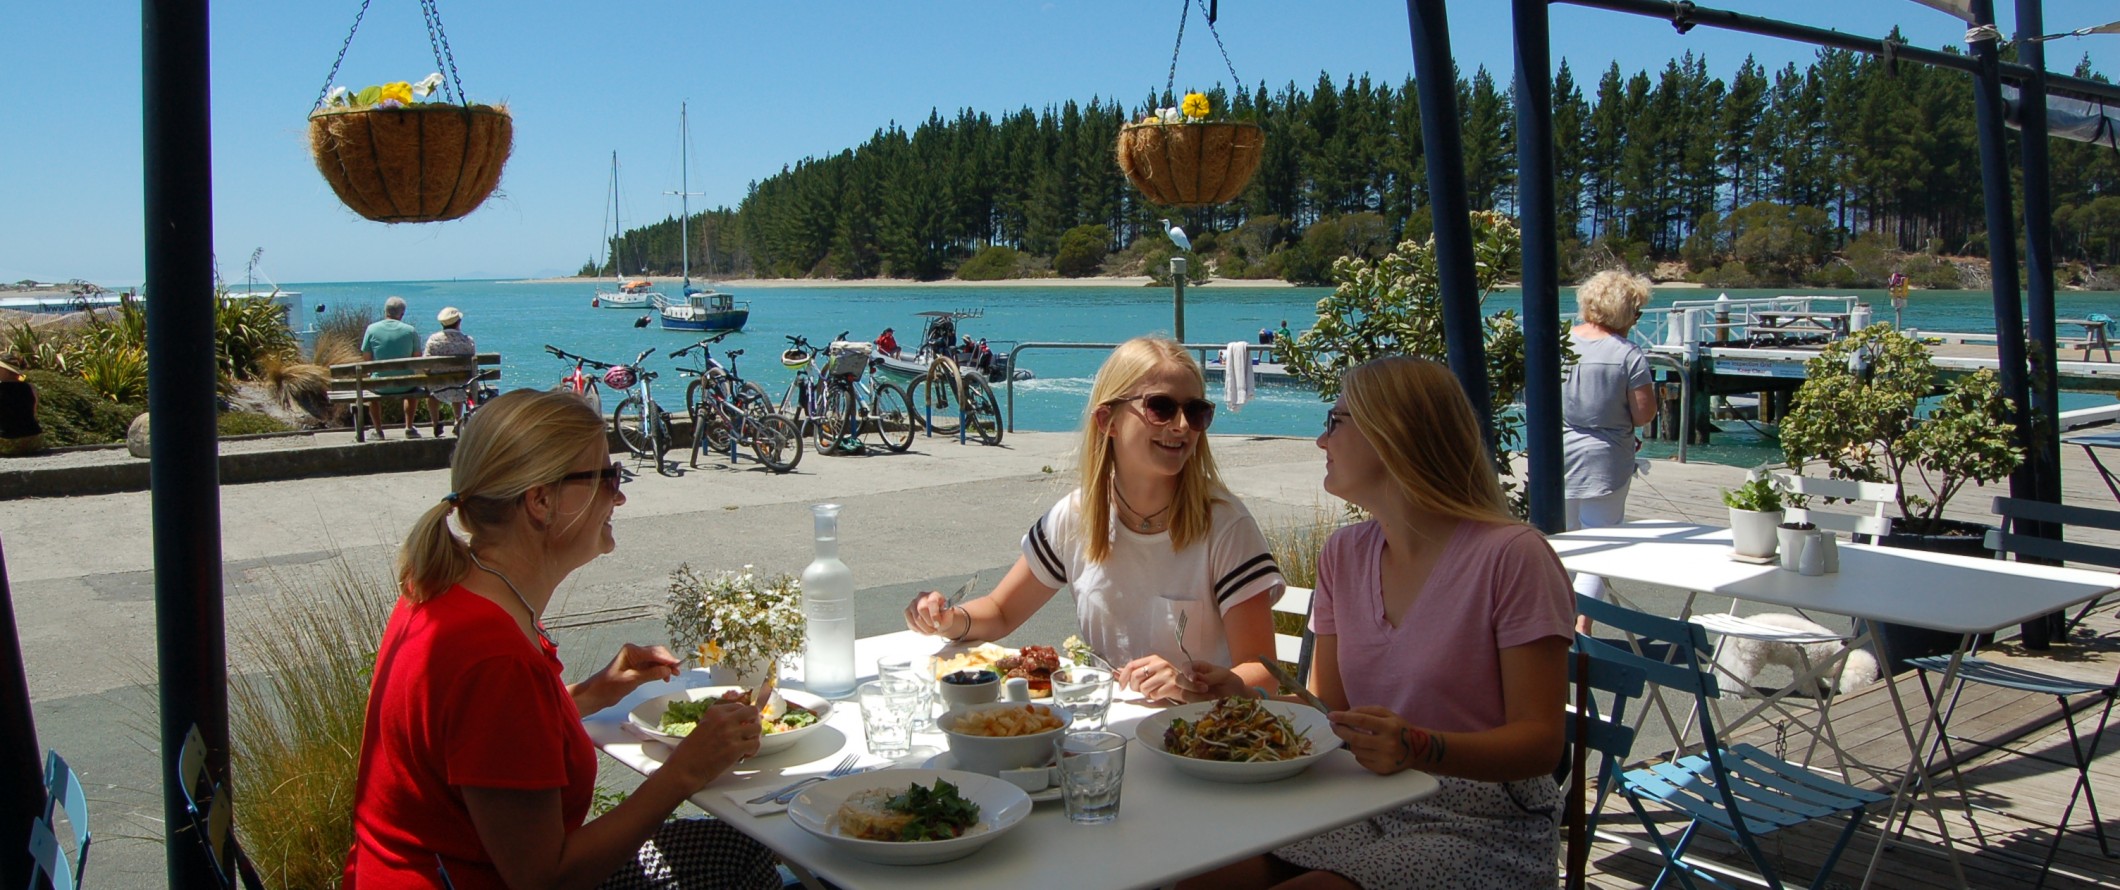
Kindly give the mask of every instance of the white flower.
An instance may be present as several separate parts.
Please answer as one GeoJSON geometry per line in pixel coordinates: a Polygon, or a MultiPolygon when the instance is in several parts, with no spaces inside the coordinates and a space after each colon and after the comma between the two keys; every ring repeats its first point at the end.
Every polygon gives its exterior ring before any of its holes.
{"type": "Polygon", "coordinates": [[[415,96],[424,98],[439,88],[444,81],[441,73],[435,72],[413,85],[412,90],[415,96]]]}
{"type": "Polygon", "coordinates": [[[351,90],[344,86],[337,86],[330,91],[324,104],[328,107],[344,106],[350,103],[351,90]]]}
{"type": "Polygon", "coordinates": [[[1158,121],[1168,124],[1180,123],[1184,119],[1181,111],[1177,108],[1161,108],[1157,110],[1158,121]]]}

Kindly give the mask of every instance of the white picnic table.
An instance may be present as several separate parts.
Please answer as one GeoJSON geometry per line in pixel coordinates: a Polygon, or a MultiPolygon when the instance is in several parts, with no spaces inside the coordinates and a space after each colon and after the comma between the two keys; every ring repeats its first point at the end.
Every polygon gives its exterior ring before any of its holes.
{"type": "MultiPolygon", "coordinates": [[[[816,876],[846,890],[932,890],[937,886],[1024,887],[1061,886],[1116,888],[1161,886],[1422,799],[1438,790],[1435,778],[1413,769],[1382,777],[1362,768],[1342,747],[1293,778],[1262,784],[1223,784],[1187,776],[1136,741],[1128,744],[1119,817],[1110,824],[1089,826],[1068,822],[1061,801],[1040,802],[1014,830],[964,859],[924,866],[877,865],[852,858],[794,825],[784,813],[754,815],[737,803],[805,776],[824,774],[848,754],[867,752],[857,701],[835,700],[823,730],[774,755],[748,760],[691,798],[693,803],[771,848],[812,887],[816,876]]],[[[670,750],[658,742],[644,741],[625,729],[629,710],[645,700],[691,686],[709,685],[703,672],[693,671],[673,681],[646,684],[615,706],[584,718],[590,736],[613,760],[644,774],[653,772],[670,750]]],[[[943,646],[939,638],[904,631],[856,641],[856,663],[864,679],[873,679],[878,658],[888,655],[912,656],[920,663],[943,646]]],[[[1158,709],[1122,697],[1111,704],[1110,728],[1132,740],[1135,724],[1158,709]]],[[[940,733],[918,733],[911,753],[897,764],[914,767],[947,747],[940,733]]],[[[799,673],[785,685],[801,689],[799,673]]]]}
{"type": "MultiPolygon", "coordinates": [[[[1726,528],[1667,521],[1634,521],[1619,526],[1579,530],[1548,537],[1568,570],[1758,603],[1931,629],[1962,635],[1936,697],[1946,702],[1959,665],[1976,635],[1993,632],[2103,596],[2120,586],[2120,576],[2104,572],[1896,548],[1842,544],[1837,573],[1814,576],[1731,559],[1731,534],[1726,528]]],[[[1920,773],[1934,719],[1922,719],[1918,737],[1896,684],[1885,682],[1908,745],[1909,761],[1884,824],[1890,825],[1915,796],[1912,779],[1920,773]]],[[[1947,826],[1935,808],[1932,781],[1920,787],[1922,804],[1934,815],[1961,887],[1967,883],[1947,826]]],[[[1885,843],[1881,836],[1864,879],[1864,887],[1873,879],[1885,843]]]]}

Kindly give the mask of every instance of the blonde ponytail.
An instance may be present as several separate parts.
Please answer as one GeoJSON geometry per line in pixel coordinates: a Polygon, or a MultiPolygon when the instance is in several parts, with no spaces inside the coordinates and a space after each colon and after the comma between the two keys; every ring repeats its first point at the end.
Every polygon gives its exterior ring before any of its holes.
{"type": "Polygon", "coordinates": [[[423,602],[446,591],[470,571],[469,547],[450,528],[449,517],[455,505],[452,499],[444,499],[428,509],[414,524],[399,552],[396,569],[403,595],[413,602],[423,602]]]}

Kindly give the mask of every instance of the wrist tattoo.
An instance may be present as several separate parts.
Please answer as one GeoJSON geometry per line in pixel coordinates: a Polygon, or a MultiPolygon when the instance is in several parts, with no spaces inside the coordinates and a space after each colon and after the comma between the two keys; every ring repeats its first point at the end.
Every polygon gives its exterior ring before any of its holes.
{"type": "Polygon", "coordinates": [[[1430,764],[1440,763],[1444,756],[1445,744],[1442,736],[1408,726],[1402,726],[1399,732],[1399,742],[1402,748],[1402,753],[1396,765],[1403,767],[1417,761],[1423,761],[1430,764]]]}

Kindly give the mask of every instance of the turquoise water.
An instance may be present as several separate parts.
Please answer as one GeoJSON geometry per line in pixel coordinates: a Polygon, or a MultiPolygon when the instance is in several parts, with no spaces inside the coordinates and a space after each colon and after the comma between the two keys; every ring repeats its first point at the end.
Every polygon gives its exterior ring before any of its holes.
{"type": "MultiPolygon", "coordinates": [[[[747,330],[723,341],[722,348],[744,348],[739,371],[778,397],[792,375],[776,361],[789,333],[821,343],[845,329],[864,340],[893,325],[901,344],[916,343],[923,310],[984,309],[985,317],[964,322],[960,332],[987,338],[999,353],[1007,341],[1115,342],[1144,333],[1169,334],[1173,329],[1172,295],[1166,287],[837,287],[823,286],[738,289],[753,311],[747,330]]],[[[647,365],[667,370],[675,364],[660,354],[696,342],[699,335],[632,326],[642,313],[589,307],[595,284],[587,282],[419,281],[288,284],[308,307],[369,306],[378,317],[386,297],[400,295],[410,303],[408,318],[424,335],[437,329],[434,314],[447,305],[464,311],[463,329],[483,350],[502,354],[503,388],[553,385],[568,367],[542,351],[545,344],[608,361],[629,360],[644,348],[659,350],[647,365]]],[[[1298,332],[1307,327],[1328,288],[1247,288],[1215,284],[1187,289],[1186,339],[1200,344],[1249,339],[1286,319],[1298,332]]],[[[1017,429],[1052,431],[1076,429],[1092,378],[1103,352],[1032,350],[1018,358],[1037,378],[1016,383],[1014,421],[1017,429]]],[[[1311,436],[1324,413],[1314,393],[1295,387],[1266,385],[1243,410],[1219,412],[1215,432],[1311,436]]],[[[1969,291],[1915,293],[1905,313],[1906,326],[1931,331],[1992,332],[1991,295],[1969,291]]],[[[1771,452],[1746,425],[1732,422],[1714,446],[1688,450],[1694,459],[1749,466],[1771,452]]],[[[2056,312],[2065,318],[2098,312],[2120,316],[2120,293],[2059,293],[2056,312]]],[[[1712,298],[1718,290],[1659,290],[1651,309],[1679,300],[1712,298]]],[[[1883,291],[1844,291],[1868,301],[1882,321],[1892,317],[1883,291]]],[[[1520,306],[1519,292],[1505,291],[1488,298],[1486,312],[1520,306]]],[[[2064,408],[2108,403],[2109,395],[2065,394],[2064,408]]],[[[1793,291],[1727,291],[1732,298],[1775,296],[1793,291]]],[[[1650,455],[1670,454],[1672,447],[1653,442],[1650,455]]],[[[674,387],[657,401],[682,402],[674,387]]],[[[1572,306],[1572,292],[1563,291],[1563,307],[1572,306]]]]}

